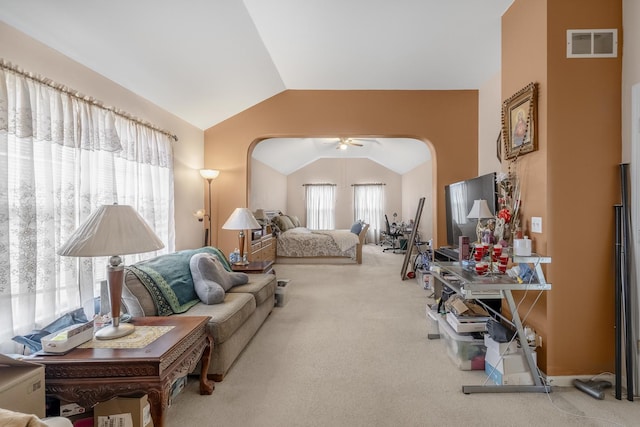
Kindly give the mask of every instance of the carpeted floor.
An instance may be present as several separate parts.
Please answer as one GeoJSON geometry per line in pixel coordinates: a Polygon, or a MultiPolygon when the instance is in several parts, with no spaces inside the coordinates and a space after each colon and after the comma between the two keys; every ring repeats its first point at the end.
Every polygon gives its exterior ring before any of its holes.
{"type": "Polygon", "coordinates": [[[210,396],[199,396],[196,379],[192,378],[168,410],[168,426],[173,427],[202,426],[246,427],[297,426],[629,426],[640,424],[640,407],[637,402],[616,401],[610,392],[602,402],[571,387],[556,387],[550,395],[509,393],[464,395],[461,391],[462,384],[481,384],[487,379],[483,372],[459,370],[448,357],[442,340],[428,340],[425,310],[429,294],[414,280],[401,280],[400,273],[404,255],[381,252],[381,247],[369,245],[364,248],[364,263],[360,265],[276,265],[277,277],[290,279],[285,307],[276,307],[225,378],[210,396]]]}

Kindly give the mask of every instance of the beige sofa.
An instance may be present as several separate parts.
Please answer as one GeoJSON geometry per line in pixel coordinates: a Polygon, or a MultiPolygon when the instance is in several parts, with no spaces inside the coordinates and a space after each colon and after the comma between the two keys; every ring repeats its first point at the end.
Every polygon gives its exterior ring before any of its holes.
{"type": "MultiPolygon", "coordinates": [[[[199,301],[182,313],[171,314],[178,316],[210,316],[209,327],[214,342],[208,377],[216,381],[221,381],[236,359],[258,330],[274,307],[277,280],[275,274],[249,274],[249,283],[234,287],[227,291],[223,303],[207,305],[199,301]]],[[[159,312],[159,307],[144,281],[144,277],[135,269],[137,263],[126,269],[122,301],[124,311],[135,317],[146,316],[156,316],[159,312]]],[[[172,270],[171,275],[180,274],[190,280],[189,255],[203,251],[216,250],[212,248],[203,248],[199,250],[182,251],[175,254],[161,255],[153,260],[156,266],[170,262],[172,270]]]]}

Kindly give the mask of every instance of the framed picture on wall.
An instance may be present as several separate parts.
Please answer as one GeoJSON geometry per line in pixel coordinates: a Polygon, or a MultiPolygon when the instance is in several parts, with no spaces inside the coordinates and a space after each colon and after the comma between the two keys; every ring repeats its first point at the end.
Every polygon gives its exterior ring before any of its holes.
{"type": "Polygon", "coordinates": [[[498,135],[496,143],[496,152],[498,161],[502,161],[502,133],[501,131],[498,135]]]}
{"type": "Polygon", "coordinates": [[[537,134],[536,130],[537,114],[537,83],[531,83],[503,102],[502,109],[502,133],[504,148],[504,158],[508,160],[527,153],[537,150],[537,134]]]}

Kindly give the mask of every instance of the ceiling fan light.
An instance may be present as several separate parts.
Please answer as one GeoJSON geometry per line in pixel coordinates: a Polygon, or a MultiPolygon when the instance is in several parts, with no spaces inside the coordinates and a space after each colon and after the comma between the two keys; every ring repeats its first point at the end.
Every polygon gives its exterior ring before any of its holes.
{"type": "Polygon", "coordinates": [[[339,146],[339,149],[344,150],[346,150],[348,148],[347,144],[341,142],[339,146]]]}

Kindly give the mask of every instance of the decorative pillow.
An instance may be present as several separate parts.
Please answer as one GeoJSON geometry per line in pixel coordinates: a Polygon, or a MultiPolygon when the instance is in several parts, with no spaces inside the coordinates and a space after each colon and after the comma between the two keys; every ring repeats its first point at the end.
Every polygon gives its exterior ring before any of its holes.
{"type": "Polygon", "coordinates": [[[192,255],[190,262],[190,269],[194,285],[194,289],[199,298],[203,303],[208,305],[222,303],[225,296],[225,289],[217,282],[211,278],[218,276],[217,271],[217,264],[215,260],[210,254],[204,253],[192,255]]]}
{"type": "Polygon", "coordinates": [[[272,220],[282,232],[284,232],[290,229],[295,228],[292,221],[287,216],[283,215],[275,216],[272,220]]]}
{"type": "Polygon", "coordinates": [[[294,227],[301,227],[301,223],[297,216],[287,215],[287,216],[291,221],[294,227]]]}
{"type": "Polygon", "coordinates": [[[355,234],[358,235],[359,235],[362,230],[362,228],[363,224],[361,220],[358,220],[352,225],[350,231],[355,234]]]}
{"type": "Polygon", "coordinates": [[[248,282],[249,278],[247,274],[239,272],[230,272],[225,269],[221,261],[211,254],[202,253],[194,255],[190,261],[190,265],[194,282],[194,287],[199,298],[204,302],[212,297],[218,302],[209,302],[214,304],[220,302],[224,299],[224,293],[234,286],[245,284],[248,282]],[[220,298],[219,291],[210,283],[214,283],[222,288],[222,300],[217,300],[220,298]],[[209,298],[203,299],[201,293],[209,298]],[[201,281],[196,279],[201,277],[201,281]],[[196,284],[197,280],[201,283],[196,284]]]}

